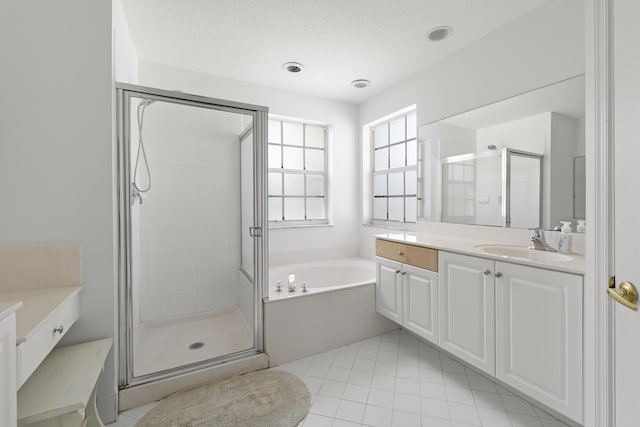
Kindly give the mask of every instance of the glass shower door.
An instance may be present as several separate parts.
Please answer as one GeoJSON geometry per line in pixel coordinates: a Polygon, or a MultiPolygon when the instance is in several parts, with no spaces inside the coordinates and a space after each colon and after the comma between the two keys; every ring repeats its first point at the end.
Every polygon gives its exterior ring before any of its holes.
{"type": "Polygon", "coordinates": [[[253,236],[262,228],[255,200],[261,200],[254,171],[256,162],[253,126],[262,111],[240,108],[217,100],[145,88],[145,93],[121,89],[120,93],[122,125],[121,156],[121,222],[124,226],[125,271],[123,275],[126,300],[120,303],[126,307],[125,318],[126,366],[126,385],[225,361],[261,350],[261,324],[257,323],[261,292],[255,284],[260,273],[255,257],[263,256],[262,241],[253,236]]]}

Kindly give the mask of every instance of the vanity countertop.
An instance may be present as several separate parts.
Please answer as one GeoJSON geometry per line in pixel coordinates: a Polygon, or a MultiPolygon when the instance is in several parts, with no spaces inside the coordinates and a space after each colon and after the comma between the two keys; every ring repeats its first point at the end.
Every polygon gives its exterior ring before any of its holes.
{"type": "Polygon", "coordinates": [[[81,291],[81,286],[68,286],[64,287],[54,287],[39,289],[32,289],[21,291],[6,291],[0,292],[0,309],[4,303],[11,305],[10,303],[22,302],[22,307],[16,311],[16,344],[18,345],[26,341],[31,335],[46,319],[69,299],[81,291]]]}
{"type": "Polygon", "coordinates": [[[472,238],[445,236],[441,234],[414,233],[400,234],[389,233],[375,236],[381,239],[426,247],[439,250],[452,252],[502,261],[543,268],[575,274],[584,275],[585,269],[585,264],[584,255],[573,253],[569,254],[570,260],[559,261],[555,260],[526,259],[512,256],[507,256],[487,253],[477,247],[484,244],[493,245],[513,245],[513,243],[508,243],[497,241],[482,241],[472,238]]]}

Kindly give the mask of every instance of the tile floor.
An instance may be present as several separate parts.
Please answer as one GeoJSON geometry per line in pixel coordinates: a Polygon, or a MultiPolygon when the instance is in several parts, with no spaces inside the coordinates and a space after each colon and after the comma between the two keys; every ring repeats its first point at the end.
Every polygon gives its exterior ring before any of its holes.
{"type": "MultiPolygon", "coordinates": [[[[297,374],[307,385],[312,397],[312,406],[301,427],[343,427],[360,426],[383,427],[466,427],[473,426],[496,427],[564,427],[568,426],[538,408],[447,356],[434,347],[419,340],[405,331],[398,330],[298,360],[276,367],[297,374]]],[[[155,403],[120,413],[119,421],[109,427],[132,427],[155,403]]]]}

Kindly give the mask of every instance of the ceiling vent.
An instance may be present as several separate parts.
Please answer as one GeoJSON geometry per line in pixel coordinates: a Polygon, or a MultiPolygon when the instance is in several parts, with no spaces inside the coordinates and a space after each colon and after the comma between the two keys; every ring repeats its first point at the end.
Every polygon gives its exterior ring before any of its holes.
{"type": "Polygon", "coordinates": [[[294,73],[299,73],[303,71],[305,66],[300,63],[294,62],[285,62],[282,67],[289,72],[294,73]]]}
{"type": "Polygon", "coordinates": [[[353,86],[360,89],[368,87],[371,83],[369,80],[363,79],[358,79],[351,82],[352,87],[353,86]]]}
{"type": "Polygon", "coordinates": [[[451,36],[453,32],[452,28],[448,26],[440,26],[434,28],[430,30],[426,33],[425,38],[429,41],[436,42],[441,41],[451,36]]]}

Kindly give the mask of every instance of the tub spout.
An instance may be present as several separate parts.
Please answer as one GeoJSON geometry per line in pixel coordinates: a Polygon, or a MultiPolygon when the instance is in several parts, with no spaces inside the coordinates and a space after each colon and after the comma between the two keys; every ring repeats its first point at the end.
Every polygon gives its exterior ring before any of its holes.
{"type": "Polygon", "coordinates": [[[290,292],[294,292],[296,289],[296,281],[295,274],[291,273],[288,277],[288,291],[290,292]]]}

